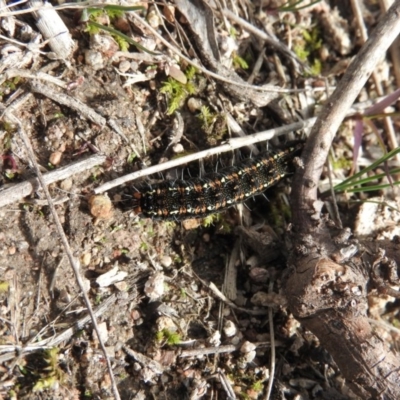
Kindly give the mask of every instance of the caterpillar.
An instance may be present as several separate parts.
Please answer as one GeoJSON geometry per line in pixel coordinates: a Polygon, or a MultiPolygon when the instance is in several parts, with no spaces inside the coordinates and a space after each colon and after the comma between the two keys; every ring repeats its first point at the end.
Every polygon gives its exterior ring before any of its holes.
{"type": "Polygon", "coordinates": [[[238,165],[223,169],[218,172],[207,175],[201,178],[193,178],[189,180],[178,179],[165,181],[154,185],[148,185],[138,192],[133,192],[134,206],[134,212],[147,218],[160,219],[182,219],[197,218],[223,211],[256,195],[260,194],[289,174],[293,172],[292,161],[296,154],[300,152],[305,143],[300,142],[283,150],[265,153],[254,158],[246,159],[238,165]]]}

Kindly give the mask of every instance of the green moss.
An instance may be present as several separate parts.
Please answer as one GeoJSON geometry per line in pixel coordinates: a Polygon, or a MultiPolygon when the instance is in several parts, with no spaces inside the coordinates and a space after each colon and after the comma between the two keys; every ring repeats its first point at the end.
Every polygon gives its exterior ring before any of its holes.
{"type": "Polygon", "coordinates": [[[185,72],[185,75],[187,79],[187,83],[182,83],[178,81],[171,77],[168,77],[167,81],[163,82],[160,92],[166,94],[168,101],[168,105],[167,114],[170,115],[174,113],[177,109],[181,107],[183,103],[189,95],[192,95],[196,93],[196,87],[193,81],[196,73],[196,69],[192,66],[189,66],[185,72]]]}
{"type": "Polygon", "coordinates": [[[43,357],[44,361],[47,366],[38,374],[39,378],[36,382],[33,387],[33,392],[41,392],[47,389],[51,389],[55,387],[58,382],[62,383],[64,379],[64,373],[59,366],[59,348],[51,348],[43,352],[43,357]]]}
{"type": "Polygon", "coordinates": [[[163,329],[163,330],[156,333],[156,340],[161,343],[161,342],[165,342],[169,345],[175,345],[180,343],[181,339],[180,335],[176,332],[172,332],[167,329],[163,329]]]}

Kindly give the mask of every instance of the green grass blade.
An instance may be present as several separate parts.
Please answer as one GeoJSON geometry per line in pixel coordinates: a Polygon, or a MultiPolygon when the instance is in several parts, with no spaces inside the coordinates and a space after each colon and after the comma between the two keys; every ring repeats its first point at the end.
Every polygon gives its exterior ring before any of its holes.
{"type": "Polygon", "coordinates": [[[129,43],[141,50],[152,55],[159,55],[159,53],[156,53],[149,50],[144,47],[126,35],[112,28],[103,25],[96,22],[92,21],[89,20],[87,23],[88,25],[108,32],[112,34],[120,37],[129,43]]]}

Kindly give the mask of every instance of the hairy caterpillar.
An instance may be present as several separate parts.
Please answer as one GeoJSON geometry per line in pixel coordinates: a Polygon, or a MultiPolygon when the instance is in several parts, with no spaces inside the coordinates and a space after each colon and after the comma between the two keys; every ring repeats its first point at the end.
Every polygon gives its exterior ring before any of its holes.
{"type": "Polygon", "coordinates": [[[260,194],[283,178],[292,172],[291,162],[295,156],[303,147],[304,143],[298,143],[283,150],[265,153],[252,159],[246,159],[238,165],[223,169],[218,172],[207,175],[201,178],[195,178],[187,180],[170,180],[154,185],[149,185],[140,191],[133,194],[135,213],[154,219],[184,219],[201,217],[225,210],[254,196],[260,194]]]}

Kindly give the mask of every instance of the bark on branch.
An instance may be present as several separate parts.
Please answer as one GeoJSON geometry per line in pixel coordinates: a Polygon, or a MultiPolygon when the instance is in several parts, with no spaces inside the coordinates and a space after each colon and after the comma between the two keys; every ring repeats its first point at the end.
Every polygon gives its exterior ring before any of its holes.
{"type": "MultiPolygon", "coordinates": [[[[292,238],[293,247],[290,262],[294,272],[289,276],[286,286],[289,304],[289,308],[298,319],[320,339],[321,343],[331,354],[354,391],[363,398],[400,399],[400,357],[395,355],[373,332],[367,318],[367,290],[370,284],[370,271],[377,257],[349,235],[341,240],[341,232],[334,231],[326,219],[321,216],[322,203],[317,198],[318,182],[333,139],[346,113],[354,101],[378,62],[385,54],[388,48],[400,32],[400,0],[396,0],[351,64],[339,85],[325,106],[315,124],[302,156],[304,168],[297,171],[294,181],[292,196],[293,233],[292,238]]],[[[391,254],[400,253],[399,244],[392,244],[391,254]]]]}

